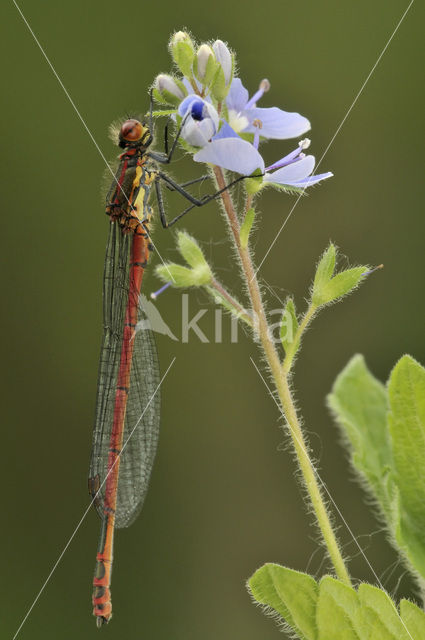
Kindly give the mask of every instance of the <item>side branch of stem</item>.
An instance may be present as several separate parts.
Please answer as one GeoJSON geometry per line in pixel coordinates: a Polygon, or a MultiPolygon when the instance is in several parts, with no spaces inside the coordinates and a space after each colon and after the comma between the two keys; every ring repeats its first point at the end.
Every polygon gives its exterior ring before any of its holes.
{"type": "Polygon", "coordinates": [[[252,317],[249,314],[229,292],[213,277],[211,284],[209,288],[212,294],[216,293],[220,297],[231,307],[232,311],[237,317],[241,319],[251,327],[255,326],[254,325],[252,317]]]}
{"type": "Polygon", "coordinates": [[[286,351],[282,366],[282,375],[287,376],[290,372],[294,358],[299,347],[302,336],[317,310],[317,306],[311,303],[303,317],[296,331],[291,344],[286,351]]]}

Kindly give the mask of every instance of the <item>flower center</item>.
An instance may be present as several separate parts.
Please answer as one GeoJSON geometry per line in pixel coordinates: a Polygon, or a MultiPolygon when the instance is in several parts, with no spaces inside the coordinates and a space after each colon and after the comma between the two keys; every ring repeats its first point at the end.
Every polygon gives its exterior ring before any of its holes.
{"type": "Polygon", "coordinates": [[[247,128],[249,124],[248,118],[240,113],[242,112],[237,112],[233,110],[229,110],[228,119],[229,123],[233,130],[237,133],[241,132],[247,128]]]}
{"type": "Polygon", "coordinates": [[[205,116],[204,105],[203,101],[199,100],[195,100],[192,102],[191,109],[191,114],[194,120],[200,121],[204,119],[205,116]]]}

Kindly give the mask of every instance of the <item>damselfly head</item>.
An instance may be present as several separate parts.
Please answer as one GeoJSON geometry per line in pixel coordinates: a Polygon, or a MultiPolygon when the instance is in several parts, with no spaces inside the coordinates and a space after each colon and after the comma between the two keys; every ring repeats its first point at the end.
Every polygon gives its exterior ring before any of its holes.
{"type": "Polygon", "coordinates": [[[133,147],[147,147],[151,144],[153,137],[148,127],[144,124],[135,119],[128,119],[121,126],[119,134],[119,146],[122,148],[133,147]]]}

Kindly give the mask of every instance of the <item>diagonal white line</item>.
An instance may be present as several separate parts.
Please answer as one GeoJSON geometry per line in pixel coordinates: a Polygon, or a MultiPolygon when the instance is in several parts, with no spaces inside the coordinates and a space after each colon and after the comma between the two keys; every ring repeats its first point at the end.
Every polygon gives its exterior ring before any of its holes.
{"type": "MultiPolygon", "coordinates": [[[[291,428],[291,433],[296,440],[306,458],[318,481],[332,503],[335,509],[348,531],[363,558],[370,569],[380,588],[384,591],[385,590],[380,580],[363,550],[357,540],[353,532],[336,503],[328,489],[308,455],[303,444],[291,428]]],[[[250,355],[250,359],[253,365],[264,384],[269,394],[277,406],[279,411],[286,422],[286,417],[281,407],[274,396],[271,390],[252,357],[250,355]]],[[[399,618],[411,640],[414,640],[401,617],[399,618]]],[[[395,605],[391,598],[391,602],[398,616],[399,615],[395,605]]],[[[288,426],[290,428],[289,423],[288,426]]]]}
{"type": "MultiPolygon", "coordinates": [[[[58,82],[82,124],[108,169],[128,204],[133,212],[134,209],[118,181],[105,156],[80,112],[57,72],[27,20],[22,11],[15,0],[12,0],[22,19],[25,24],[58,82]]],[[[148,238],[154,247],[162,263],[167,270],[173,283],[174,279],[167,265],[161,256],[151,237],[148,238]]]]}
{"type": "Polygon", "coordinates": [[[40,597],[66,552],[76,534],[86,517],[99,493],[113,469],[116,463],[124,451],[135,430],[139,424],[152,401],[162,384],[169,371],[173,365],[177,357],[174,357],[160,381],[131,432],[128,437],[114,463],[109,470],[95,495],[76,526],[72,534],[66,543],[62,551],[58,557],[46,579],[28,610],[17,630],[14,635],[12,640],[15,640],[30,614],[40,597]]]}
{"type": "MultiPolygon", "coordinates": [[[[319,167],[347,119],[362,93],[390,44],[406,16],[415,0],[411,0],[408,6],[402,15],[392,33],[367,76],[346,113],[340,123],[322,155],[319,160],[311,177],[315,175],[319,167]]],[[[265,261],[283,229],[292,215],[295,209],[306,190],[305,186],[300,193],[268,249],[258,266],[253,277],[254,278],[265,261]]]]}

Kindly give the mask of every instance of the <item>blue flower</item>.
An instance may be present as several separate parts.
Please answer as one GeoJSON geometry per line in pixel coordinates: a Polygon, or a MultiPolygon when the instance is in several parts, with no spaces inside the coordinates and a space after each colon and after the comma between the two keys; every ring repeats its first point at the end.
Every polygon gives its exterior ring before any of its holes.
{"type": "Polygon", "coordinates": [[[334,173],[326,172],[321,174],[313,175],[315,164],[315,157],[311,155],[306,155],[302,152],[310,146],[310,140],[306,139],[299,142],[297,149],[296,149],[276,163],[266,168],[263,180],[264,185],[268,184],[278,186],[287,186],[304,189],[332,176],[334,173]]]}
{"type": "Polygon", "coordinates": [[[202,147],[217,133],[219,125],[219,117],[217,111],[211,103],[195,94],[191,94],[184,99],[180,104],[178,108],[178,113],[185,121],[181,134],[184,140],[186,140],[191,146],[202,147]]]}
{"type": "Polygon", "coordinates": [[[306,118],[295,112],[286,112],[276,107],[266,108],[257,108],[256,103],[270,88],[269,80],[264,79],[260,84],[258,91],[249,100],[249,94],[239,78],[234,78],[226,99],[226,104],[228,111],[228,121],[236,133],[255,133],[256,129],[254,122],[259,119],[262,123],[261,135],[266,138],[281,139],[287,139],[301,136],[312,127],[306,118]]]}
{"type": "Polygon", "coordinates": [[[315,164],[314,156],[302,153],[311,144],[308,139],[301,141],[296,149],[272,165],[266,167],[263,159],[256,146],[242,139],[232,130],[230,126],[226,123],[212,140],[193,156],[195,161],[214,164],[228,170],[244,175],[262,177],[262,186],[270,185],[280,188],[290,187],[303,189],[333,175],[331,172],[316,175],[312,175],[315,164]]]}
{"type": "MultiPolygon", "coordinates": [[[[264,108],[257,108],[255,103],[271,88],[268,80],[264,79],[260,84],[258,91],[249,100],[249,95],[239,78],[233,78],[226,100],[226,104],[228,112],[228,121],[233,130],[238,134],[243,133],[256,133],[258,129],[256,122],[261,121],[261,136],[270,139],[288,139],[301,136],[312,127],[308,119],[295,112],[286,112],[276,107],[264,108]]],[[[190,93],[179,106],[180,116],[187,107],[191,100],[197,99],[212,107],[210,96],[203,98],[193,93],[193,88],[188,80],[184,77],[183,84],[190,93]]],[[[200,94],[202,89],[199,82],[194,80],[200,94]]],[[[199,143],[192,143],[196,146],[204,146],[199,143]]],[[[213,113],[217,114],[215,108],[213,113]]],[[[209,117],[206,113],[204,117],[209,117]]]]}
{"type": "Polygon", "coordinates": [[[207,144],[199,151],[194,155],[193,159],[197,162],[203,162],[213,164],[225,169],[248,176],[255,172],[259,174],[263,174],[265,169],[264,161],[261,155],[255,147],[247,141],[239,137],[226,122],[212,141],[207,144]]]}

